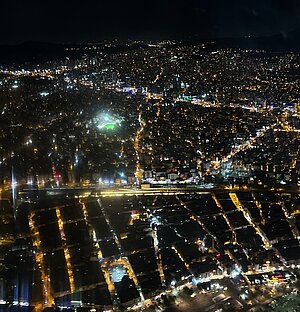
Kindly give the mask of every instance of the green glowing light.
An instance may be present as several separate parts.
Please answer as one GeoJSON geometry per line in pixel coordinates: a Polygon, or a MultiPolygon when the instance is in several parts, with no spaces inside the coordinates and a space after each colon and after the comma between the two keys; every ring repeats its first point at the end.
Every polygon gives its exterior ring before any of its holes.
{"type": "Polygon", "coordinates": [[[107,124],[105,124],[104,127],[106,130],[114,130],[115,128],[115,124],[111,123],[107,124]]]}
{"type": "Polygon", "coordinates": [[[117,127],[119,127],[121,123],[121,120],[115,116],[105,113],[101,113],[103,114],[99,114],[95,119],[95,121],[99,130],[109,131],[113,131],[117,129],[117,127]]]}

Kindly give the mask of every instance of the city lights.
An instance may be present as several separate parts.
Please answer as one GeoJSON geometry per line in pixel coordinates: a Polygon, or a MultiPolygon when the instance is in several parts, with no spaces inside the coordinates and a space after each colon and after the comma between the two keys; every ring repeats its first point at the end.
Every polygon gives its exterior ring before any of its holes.
{"type": "MultiPolygon", "coordinates": [[[[188,36],[189,40],[137,40],[130,36],[123,40],[119,38],[90,43],[70,44],[27,43],[19,46],[21,60],[15,59],[14,47],[1,46],[0,77],[0,306],[18,311],[24,308],[41,312],[58,310],[159,312],[167,311],[251,311],[287,309],[294,312],[298,308],[300,256],[300,115],[299,52],[287,44],[282,51],[268,49],[268,38],[260,38],[258,46],[247,47],[255,38],[240,38],[204,41],[196,36],[188,36]]],[[[193,10],[193,14],[185,14],[184,3],[178,6],[174,3],[171,16],[189,16],[193,24],[197,19],[207,28],[205,19],[193,18],[198,14],[205,16],[207,10],[193,10]]],[[[259,18],[260,10],[254,10],[251,5],[243,12],[259,18]]],[[[124,30],[134,19],[127,14],[124,30]]],[[[109,37],[110,27],[100,27],[109,37]]],[[[118,16],[124,14],[130,4],[126,4],[118,16]]],[[[220,4],[223,13],[230,5],[220,4]]],[[[237,31],[243,32],[241,20],[237,31]]],[[[292,44],[286,33],[285,42],[292,44]]],[[[75,24],[82,20],[77,14],[75,24]]],[[[276,44],[281,40],[275,34],[276,44]]]]}

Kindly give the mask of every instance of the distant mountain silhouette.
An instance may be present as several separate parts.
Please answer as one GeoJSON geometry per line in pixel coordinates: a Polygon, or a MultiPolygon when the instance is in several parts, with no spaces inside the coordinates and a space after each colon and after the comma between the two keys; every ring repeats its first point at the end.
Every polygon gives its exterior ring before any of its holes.
{"type": "MultiPolygon", "coordinates": [[[[66,57],[71,58],[78,58],[86,54],[91,56],[100,52],[105,53],[114,53],[141,48],[146,45],[140,44],[121,44],[114,46],[106,46],[103,44],[92,44],[98,48],[96,49],[88,49],[91,45],[69,44],[60,44],[40,42],[27,42],[17,45],[0,45],[0,65],[16,63],[16,64],[29,63],[35,64],[47,61],[64,60],[66,57]]],[[[209,47],[218,48],[233,48],[254,49],[278,52],[285,52],[287,51],[300,52],[300,28],[290,32],[273,35],[272,36],[258,37],[228,38],[211,39],[214,43],[209,47]]],[[[193,44],[201,42],[205,40],[195,39],[190,40],[180,41],[184,44],[193,44]]]]}
{"type": "Polygon", "coordinates": [[[238,48],[266,50],[271,51],[277,52],[292,51],[300,51],[300,28],[287,33],[282,32],[282,33],[270,36],[260,37],[254,37],[248,36],[250,37],[236,38],[226,38],[214,40],[215,42],[215,46],[221,48],[234,47],[238,48]]]}
{"type": "Polygon", "coordinates": [[[139,44],[108,46],[101,44],[86,45],[80,44],[62,44],[39,42],[25,42],[25,43],[14,45],[0,45],[0,65],[9,64],[17,64],[30,63],[35,64],[50,61],[63,60],[67,57],[71,59],[78,58],[84,55],[88,55],[93,56],[100,52],[105,53],[115,53],[140,48],[144,45],[139,44]],[[96,49],[90,48],[91,46],[96,47],[96,49]]]}
{"type": "Polygon", "coordinates": [[[64,45],[58,44],[47,43],[35,42],[26,42],[21,44],[15,45],[5,45],[0,46],[0,64],[32,62],[35,63],[54,60],[59,59],[65,54],[65,49],[64,45]]]}

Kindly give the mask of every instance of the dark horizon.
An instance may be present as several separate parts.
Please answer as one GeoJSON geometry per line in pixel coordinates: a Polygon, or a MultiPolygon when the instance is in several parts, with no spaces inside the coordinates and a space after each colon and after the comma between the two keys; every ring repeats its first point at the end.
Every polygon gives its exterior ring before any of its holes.
{"type": "Polygon", "coordinates": [[[208,37],[202,36],[196,33],[184,36],[162,36],[160,37],[155,35],[151,36],[139,36],[139,35],[127,37],[125,36],[107,37],[99,38],[99,40],[94,39],[88,40],[64,40],[38,40],[32,39],[15,42],[0,42],[0,47],[16,47],[24,45],[61,45],[65,46],[72,45],[76,46],[93,44],[98,45],[107,43],[126,44],[142,42],[146,43],[157,42],[169,41],[180,42],[220,42],[228,40],[236,40],[234,41],[249,39],[258,40],[266,38],[273,38],[273,37],[285,39],[294,39],[294,33],[300,32],[300,26],[291,29],[285,32],[277,32],[266,34],[258,34],[230,36],[208,37]]]}
{"type": "Polygon", "coordinates": [[[153,40],[172,39],[189,39],[195,36],[200,39],[215,39],[231,37],[235,38],[249,36],[259,37],[277,34],[285,34],[296,28],[300,27],[300,3],[294,0],[282,1],[242,1],[232,0],[224,2],[216,0],[208,2],[204,1],[188,0],[184,2],[177,0],[171,2],[167,0],[161,1],[156,0],[142,4],[134,0],[121,3],[116,1],[101,3],[93,1],[85,1],[84,5],[77,1],[60,3],[56,1],[39,3],[32,1],[28,3],[20,3],[16,0],[1,4],[2,17],[0,23],[2,31],[0,45],[15,44],[29,41],[63,43],[97,42],[116,38],[124,40],[137,39],[153,40]]]}

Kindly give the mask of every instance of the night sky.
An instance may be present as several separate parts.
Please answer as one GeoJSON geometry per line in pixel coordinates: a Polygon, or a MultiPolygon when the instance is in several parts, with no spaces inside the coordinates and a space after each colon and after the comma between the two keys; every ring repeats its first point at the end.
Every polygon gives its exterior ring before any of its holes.
{"type": "Polygon", "coordinates": [[[17,43],[28,41],[66,42],[84,42],[115,38],[126,39],[159,39],[172,38],[176,39],[196,37],[206,39],[211,38],[236,37],[252,35],[259,36],[281,33],[285,34],[291,30],[300,27],[300,0],[253,0],[249,1],[239,0],[142,0],[138,1],[124,0],[87,0],[77,1],[61,0],[57,1],[41,0],[1,0],[0,5],[1,16],[0,21],[1,30],[0,44],[17,43]]]}

